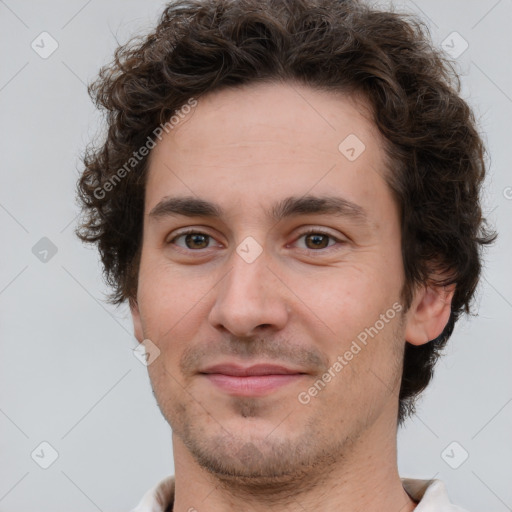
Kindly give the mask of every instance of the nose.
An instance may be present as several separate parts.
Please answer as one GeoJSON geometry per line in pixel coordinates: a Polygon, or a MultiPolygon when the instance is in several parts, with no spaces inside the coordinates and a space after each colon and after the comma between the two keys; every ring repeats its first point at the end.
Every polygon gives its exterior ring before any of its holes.
{"type": "Polygon", "coordinates": [[[216,294],[214,303],[209,315],[209,321],[214,328],[227,330],[237,337],[248,337],[256,335],[261,329],[280,330],[285,326],[288,320],[289,310],[286,293],[286,287],[280,280],[276,271],[268,269],[268,262],[264,252],[254,261],[248,263],[238,253],[234,252],[229,262],[229,270],[214,289],[216,294]]]}

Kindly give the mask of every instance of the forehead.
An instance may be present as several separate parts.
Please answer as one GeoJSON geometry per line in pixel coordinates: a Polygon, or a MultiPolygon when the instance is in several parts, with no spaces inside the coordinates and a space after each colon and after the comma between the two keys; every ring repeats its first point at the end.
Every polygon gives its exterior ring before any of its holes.
{"type": "Polygon", "coordinates": [[[201,97],[189,113],[175,117],[177,123],[164,137],[178,149],[185,151],[200,147],[211,149],[231,144],[254,146],[288,144],[299,150],[316,150],[319,154],[324,151],[338,152],[338,144],[351,133],[368,143],[373,139],[383,142],[373,122],[371,109],[367,101],[360,95],[314,89],[304,85],[290,82],[252,84],[219,90],[201,97]]]}
{"type": "Polygon", "coordinates": [[[146,191],[146,215],[164,196],[177,195],[196,196],[213,201],[252,206],[258,209],[274,203],[277,196],[296,196],[313,192],[323,195],[332,195],[333,191],[343,192],[346,199],[355,203],[366,195],[366,201],[371,201],[374,194],[386,194],[384,177],[386,157],[383,139],[373,122],[368,104],[359,96],[317,90],[294,83],[266,83],[220,90],[202,97],[158,143],[151,153],[146,191]]]}

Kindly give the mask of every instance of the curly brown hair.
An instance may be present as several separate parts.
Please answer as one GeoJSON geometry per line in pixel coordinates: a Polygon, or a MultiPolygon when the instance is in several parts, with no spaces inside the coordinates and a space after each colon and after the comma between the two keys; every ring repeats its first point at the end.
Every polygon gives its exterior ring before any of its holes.
{"type": "Polygon", "coordinates": [[[460,80],[452,63],[432,44],[427,27],[414,16],[376,10],[357,0],[179,0],[167,5],[153,33],[137,37],[117,49],[112,62],[102,68],[96,81],[88,87],[96,106],[105,112],[108,133],[100,146],[89,145],[83,158],[85,168],[76,187],[83,216],[75,234],[84,242],[97,243],[104,269],[104,279],[113,289],[108,301],[118,305],[128,299],[132,305],[136,300],[138,269],[140,262],[147,155],[132,163],[133,169],[126,171],[126,164],[145,143],[157,127],[168,121],[191,97],[198,98],[214,90],[250,83],[289,80],[321,90],[362,93],[373,109],[374,122],[384,136],[391,165],[387,180],[401,211],[402,251],[405,279],[402,295],[405,311],[410,305],[415,285],[456,285],[449,322],[440,336],[421,347],[406,343],[399,401],[398,425],[415,412],[415,399],[430,382],[436,362],[462,312],[469,314],[481,270],[481,250],[497,237],[483,218],[479,194],[485,176],[485,149],[471,110],[460,96],[460,80]]]}

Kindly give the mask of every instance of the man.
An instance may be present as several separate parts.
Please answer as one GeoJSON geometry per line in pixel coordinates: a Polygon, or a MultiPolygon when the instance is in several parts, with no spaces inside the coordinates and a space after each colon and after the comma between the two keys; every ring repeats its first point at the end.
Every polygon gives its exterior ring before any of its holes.
{"type": "Polygon", "coordinates": [[[396,14],[376,11],[355,0],[183,0],[168,5],[155,31],[140,42],[122,47],[90,90],[107,114],[109,129],[104,145],[89,150],[78,188],[86,215],[78,235],[85,241],[98,243],[107,278],[114,289],[113,304],[129,300],[136,338],[145,349],[150,379],[157,402],[173,433],[175,473],[147,493],[135,511],[265,511],[270,510],[461,511],[451,504],[442,482],[399,478],[396,457],[396,430],[414,410],[414,400],[430,381],[434,364],[461,313],[467,311],[480,275],[481,249],[495,237],[485,229],[478,196],[484,176],[483,146],[467,104],[457,95],[456,78],[419,23],[396,14]]]}

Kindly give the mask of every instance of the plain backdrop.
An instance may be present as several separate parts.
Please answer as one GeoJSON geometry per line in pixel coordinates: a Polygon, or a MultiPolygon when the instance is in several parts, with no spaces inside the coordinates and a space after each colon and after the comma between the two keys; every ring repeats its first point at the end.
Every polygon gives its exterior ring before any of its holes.
{"type": "MultiPolygon", "coordinates": [[[[119,44],[137,33],[145,33],[152,28],[165,4],[158,0],[50,0],[44,1],[0,0],[0,127],[0,218],[1,236],[0,301],[0,512],[129,511],[148,488],[174,471],[170,429],[160,413],[152,393],[146,369],[132,353],[136,344],[127,307],[115,308],[104,303],[106,289],[95,248],[82,245],[73,233],[76,221],[75,185],[81,167],[80,156],[89,140],[98,133],[100,119],[85,89],[119,44]],[[57,44],[56,50],[45,59],[40,55],[57,44]],[[46,470],[41,467],[58,457],[46,470]]],[[[510,55],[512,48],[512,0],[405,0],[393,3],[397,9],[418,14],[428,23],[435,43],[451,49],[463,80],[463,96],[473,105],[491,155],[489,176],[485,191],[485,213],[500,233],[498,241],[486,256],[485,272],[476,302],[477,315],[459,322],[433,380],[419,404],[418,413],[399,433],[399,467],[401,476],[445,480],[451,500],[472,512],[512,510],[512,344],[510,340],[512,309],[512,184],[511,161],[512,77],[510,55]]]]}

